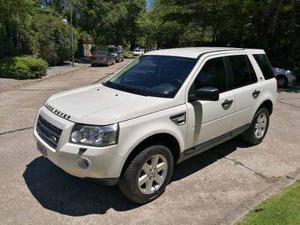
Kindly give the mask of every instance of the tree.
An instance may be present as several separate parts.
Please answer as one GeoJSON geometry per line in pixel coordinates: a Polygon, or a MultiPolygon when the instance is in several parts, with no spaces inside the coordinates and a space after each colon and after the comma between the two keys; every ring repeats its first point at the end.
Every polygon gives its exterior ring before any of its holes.
{"type": "Polygon", "coordinates": [[[37,6],[35,0],[1,0],[0,3],[0,58],[5,56],[16,55],[25,52],[29,52],[29,38],[27,26],[28,25],[27,21],[30,20],[31,15],[35,12],[37,6]]]}
{"type": "MultiPolygon", "coordinates": [[[[300,5],[300,0],[222,0],[218,1],[204,0],[157,0],[153,10],[156,11],[155,18],[160,27],[156,27],[153,35],[156,36],[157,43],[160,48],[184,46],[201,46],[205,45],[216,46],[228,46],[243,47],[262,48],[266,50],[271,60],[274,65],[288,68],[299,67],[300,45],[299,33],[300,19],[299,9],[300,5]]],[[[151,17],[152,12],[147,15],[151,17]]]]}
{"type": "Polygon", "coordinates": [[[124,45],[129,43],[133,45],[136,41],[138,34],[138,28],[136,24],[136,19],[141,11],[145,8],[145,0],[119,0],[109,1],[87,0],[82,1],[74,1],[74,5],[76,13],[75,18],[75,23],[80,30],[85,31],[92,35],[93,38],[97,44],[105,45],[110,44],[120,45],[124,45]]]}
{"type": "Polygon", "coordinates": [[[77,47],[77,40],[76,35],[74,39],[74,43],[71,43],[71,39],[70,36],[73,28],[73,33],[77,34],[76,33],[75,29],[70,26],[70,25],[63,22],[63,18],[58,16],[50,11],[41,12],[33,17],[33,22],[30,27],[31,31],[32,47],[32,52],[36,54],[37,56],[42,58],[47,61],[51,65],[57,65],[63,63],[63,61],[70,59],[72,55],[72,45],[77,47]]]}

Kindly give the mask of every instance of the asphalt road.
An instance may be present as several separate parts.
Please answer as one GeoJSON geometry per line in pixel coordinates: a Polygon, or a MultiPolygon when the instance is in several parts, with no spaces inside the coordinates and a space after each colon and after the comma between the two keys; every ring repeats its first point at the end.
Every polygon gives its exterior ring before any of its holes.
{"type": "Polygon", "coordinates": [[[0,91],[0,224],[119,224],[151,224],[155,225],[168,224],[229,224],[236,221],[252,207],[264,199],[300,177],[300,87],[294,87],[280,92],[278,101],[271,119],[269,132],[263,143],[253,148],[245,145],[237,139],[229,141],[209,151],[184,162],[176,167],[173,180],[163,195],[153,202],[142,206],[135,205],[124,198],[116,187],[106,187],[84,181],[67,174],[42,157],[37,150],[32,135],[32,126],[34,118],[38,109],[51,94],[64,90],[93,83],[125,64],[118,64],[111,67],[88,67],[72,72],[3,91],[0,91]]]}

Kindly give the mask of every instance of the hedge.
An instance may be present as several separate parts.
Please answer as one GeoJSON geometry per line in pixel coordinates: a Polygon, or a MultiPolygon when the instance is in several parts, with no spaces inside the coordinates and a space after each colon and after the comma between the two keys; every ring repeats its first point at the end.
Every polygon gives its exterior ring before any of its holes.
{"type": "Polygon", "coordinates": [[[46,75],[48,65],[47,62],[41,59],[30,56],[19,56],[15,57],[11,57],[0,60],[0,77],[4,78],[25,79],[30,79],[39,78],[45,75],[46,75]]]}

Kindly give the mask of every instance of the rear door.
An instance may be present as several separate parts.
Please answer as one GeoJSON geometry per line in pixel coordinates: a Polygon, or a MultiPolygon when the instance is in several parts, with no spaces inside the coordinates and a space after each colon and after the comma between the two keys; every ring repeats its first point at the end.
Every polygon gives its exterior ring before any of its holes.
{"type": "Polygon", "coordinates": [[[250,124],[253,116],[252,113],[261,92],[258,84],[258,80],[256,74],[248,57],[248,55],[244,55],[239,55],[227,56],[224,58],[226,63],[227,72],[229,75],[230,84],[230,88],[233,92],[235,100],[233,121],[232,126],[232,130],[236,129],[241,128],[245,125],[250,124]]]}
{"type": "Polygon", "coordinates": [[[234,92],[228,89],[228,82],[225,67],[224,57],[211,57],[206,59],[203,66],[198,73],[189,90],[189,94],[193,91],[203,87],[213,87],[218,88],[220,92],[220,96],[218,101],[205,101],[201,100],[187,103],[188,123],[188,137],[190,140],[191,146],[196,146],[228,133],[231,129],[234,110],[234,92]]]}

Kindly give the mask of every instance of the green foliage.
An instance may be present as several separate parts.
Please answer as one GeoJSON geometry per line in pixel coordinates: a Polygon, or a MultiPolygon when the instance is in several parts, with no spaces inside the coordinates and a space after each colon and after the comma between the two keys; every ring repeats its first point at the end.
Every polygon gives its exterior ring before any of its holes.
{"type": "Polygon", "coordinates": [[[27,22],[35,11],[38,6],[36,0],[2,0],[0,3],[0,58],[19,54],[28,53],[30,52],[29,48],[30,36],[27,27],[28,23],[27,22]]]}
{"type": "Polygon", "coordinates": [[[0,77],[5,78],[24,79],[28,79],[39,78],[45,75],[47,70],[48,65],[44,60],[30,56],[23,56],[21,57],[10,57],[0,60],[0,77]]]}
{"type": "Polygon", "coordinates": [[[281,224],[288,225],[293,225],[300,224],[300,213],[299,215],[300,207],[300,182],[298,181],[291,186],[287,188],[282,192],[258,205],[255,209],[250,212],[246,217],[239,225],[283,225],[281,224]]]}
{"type": "Polygon", "coordinates": [[[134,54],[130,51],[124,51],[124,57],[127,58],[131,59],[136,58],[132,55],[134,54]]]}
{"type": "Polygon", "coordinates": [[[266,50],[274,66],[282,67],[291,69],[300,67],[300,16],[299,12],[300,8],[300,1],[286,0],[263,0],[259,1],[253,0],[222,0],[218,1],[206,0],[156,0],[154,6],[151,11],[146,13],[139,18],[138,23],[142,31],[145,39],[145,43],[150,42],[160,48],[164,48],[190,46],[227,46],[257,48],[262,48],[266,50]]]}
{"type": "MultiPolygon", "coordinates": [[[[61,63],[65,60],[70,59],[72,54],[70,36],[72,28],[69,24],[65,24],[62,17],[57,12],[47,8],[45,9],[41,8],[40,1],[32,0],[7,0],[5,1],[0,1],[0,58],[28,54],[36,55],[46,60],[51,65],[56,65],[61,63]]],[[[77,43],[75,40],[73,44],[75,52],[77,47],[77,43]]],[[[59,1],[57,0],[54,5],[59,6],[59,1]]],[[[76,35],[73,39],[76,40],[76,35]]]]}
{"type": "Polygon", "coordinates": [[[72,45],[73,43],[74,48],[77,47],[76,31],[73,29],[74,38],[74,42],[71,44],[71,35],[72,29],[69,24],[65,24],[62,22],[62,18],[50,12],[48,13],[41,13],[34,16],[32,21],[36,21],[31,24],[32,40],[32,50],[37,56],[42,58],[48,62],[50,66],[62,64],[64,60],[70,59],[72,55],[72,45]]]}
{"type": "Polygon", "coordinates": [[[103,1],[95,0],[2,0],[0,4],[0,58],[11,56],[29,54],[36,55],[48,61],[50,65],[57,65],[70,58],[71,54],[71,46],[77,47],[76,40],[71,45],[70,40],[71,29],[70,25],[62,23],[62,19],[73,20],[73,24],[80,35],[78,36],[80,43],[93,43],[99,45],[121,45],[125,48],[144,47],[148,50],[156,48],[165,48],[191,46],[228,46],[254,48],[261,48],[266,50],[274,66],[297,70],[300,68],[300,0],[222,0],[218,1],[206,0],[152,0],[152,6],[150,10],[146,10],[146,0],[107,0],[103,1]],[[71,16],[71,4],[73,9],[71,16]]]}
{"type": "Polygon", "coordinates": [[[87,0],[78,0],[73,2],[74,9],[80,17],[74,17],[74,22],[80,29],[85,31],[91,34],[96,44],[101,45],[109,45],[107,44],[121,45],[125,46],[129,43],[133,46],[135,46],[139,32],[136,20],[141,11],[145,9],[145,0],[121,0],[109,1],[87,0]]]}

